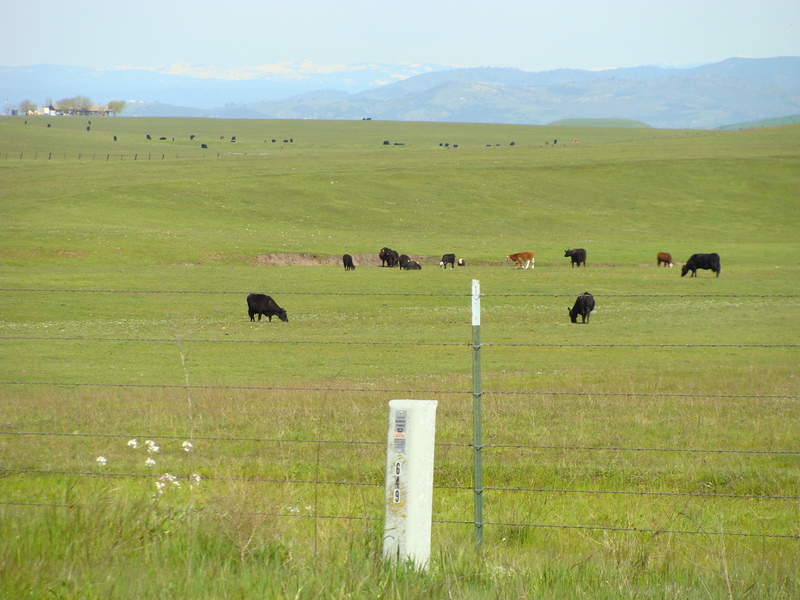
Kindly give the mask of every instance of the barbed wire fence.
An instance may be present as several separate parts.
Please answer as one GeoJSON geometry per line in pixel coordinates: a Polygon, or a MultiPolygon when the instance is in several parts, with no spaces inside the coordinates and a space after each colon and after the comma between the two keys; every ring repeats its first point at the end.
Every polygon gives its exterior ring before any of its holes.
{"type": "MultiPolygon", "coordinates": [[[[4,380],[0,384],[4,388],[84,388],[186,390],[272,392],[299,392],[361,394],[397,394],[471,397],[475,390],[430,388],[414,389],[389,387],[226,385],[165,384],[4,380]]],[[[596,496],[636,496],[646,498],[691,498],[703,501],[721,500],[798,502],[798,493],[774,494],[588,489],[489,485],[481,487],[480,492],[596,496]]],[[[800,448],[776,449],[599,446],[572,444],[510,444],[481,442],[481,449],[490,452],[510,449],[535,452],[548,451],[600,453],[675,453],[679,454],[800,457],[800,448]]],[[[710,531],[706,528],[688,529],[652,528],[485,520],[478,524],[473,520],[434,519],[434,524],[447,525],[632,533],[701,535],[800,540],[799,532],[710,531]]],[[[718,394],[557,391],[518,391],[481,388],[480,393],[487,396],[517,396],[666,398],[772,399],[792,402],[799,400],[800,396],[791,394],[718,394]]],[[[724,343],[524,343],[480,342],[483,347],[600,348],[628,347],[657,348],[757,348],[794,349],[800,345],[792,343],[724,343]]],[[[184,343],[333,346],[432,346],[474,348],[474,343],[328,340],[243,340],[194,338],[180,340],[184,343]]],[[[366,447],[378,453],[385,447],[383,432],[377,432],[376,439],[360,440],[303,439],[275,437],[193,436],[193,441],[295,445],[301,444],[343,448],[366,447]]],[[[362,481],[310,478],[247,477],[204,475],[204,479],[221,483],[234,482],[375,488],[378,495],[384,484],[383,479],[362,481]]],[[[151,473],[121,472],[101,472],[52,468],[29,469],[3,465],[0,469],[4,476],[16,475],[43,478],[54,476],[130,478],[153,478],[151,473]]],[[[185,438],[138,432],[114,434],[100,432],[67,433],[4,430],[0,436],[17,437],[124,440],[149,436],[176,441],[185,438]]],[[[11,293],[31,293],[52,292],[80,294],[116,293],[135,294],[244,294],[248,292],[193,290],[139,290],[7,288],[0,291],[11,293]]],[[[144,343],[148,344],[175,343],[175,339],[158,337],[28,336],[0,336],[2,340],[9,342],[16,340],[55,342],[59,341],[144,343]]],[[[323,292],[301,292],[281,291],[274,294],[289,295],[467,297],[471,294],[323,292]]],[[[307,514],[282,510],[269,516],[297,519],[380,521],[383,517],[345,514],[307,514]]],[[[0,505],[28,509],[74,507],[74,502],[43,502],[32,499],[15,501],[0,499],[0,505]]],[[[607,297],[632,298],[716,298],[714,294],[603,294],[607,297]]],[[[573,298],[574,294],[534,294],[481,294],[486,298],[533,297],[573,298]]],[[[436,448],[453,448],[467,452],[476,448],[474,442],[439,442],[436,448]]],[[[792,294],[743,294],[724,296],[742,298],[800,298],[792,294]]],[[[434,485],[435,489],[467,493],[476,491],[472,485],[434,485]]]]}

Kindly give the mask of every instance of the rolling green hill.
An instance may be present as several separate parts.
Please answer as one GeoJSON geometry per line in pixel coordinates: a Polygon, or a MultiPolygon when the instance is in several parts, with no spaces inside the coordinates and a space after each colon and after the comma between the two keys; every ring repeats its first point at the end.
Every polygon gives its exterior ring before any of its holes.
{"type": "Polygon", "coordinates": [[[712,248],[741,255],[742,262],[763,260],[750,249],[754,243],[775,249],[776,258],[796,249],[797,126],[735,132],[707,132],[555,125],[551,127],[378,122],[234,121],[179,119],[95,119],[89,132],[83,118],[0,119],[0,167],[3,171],[4,240],[0,253],[3,264],[50,263],[68,254],[81,263],[148,264],[175,261],[206,262],[248,262],[266,252],[370,253],[385,245],[410,254],[437,256],[447,250],[478,261],[502,261],[508,252],[526,248],[536,249],[542,263],[560,264],[564,247],[590,246],[590,264],[625,264],[649,262],[657,250],[668,249],[677,257],[712,248]]]}

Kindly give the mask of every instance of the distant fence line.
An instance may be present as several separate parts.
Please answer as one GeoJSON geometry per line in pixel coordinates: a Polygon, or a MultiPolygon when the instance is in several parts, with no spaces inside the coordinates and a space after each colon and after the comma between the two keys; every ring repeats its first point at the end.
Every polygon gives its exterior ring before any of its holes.
{"type": "MultiPolygon", "coordinates": [[[[253,290],[242,291],[230,290],[158,290],[124,289],[26,288],[0,288],[0,292],[71,293],[174,294],[247,295],[253,290]]],[[[336,292],[267,290],[265,293],[280,295],[335,296],[374,296],[383,297],[388,296],[411,297],[449,297],[458,298],[471,297],[471,293],[433,293],[411,292],[336,292]]],[[[800,294],[667,294],[652,293],[654,294],[601,294],[605,298],[717,298],[721,299],[734,298],[800,298],[800,294]]],[[[481,297],[488,298],[527,297],[560,298],[575,298],[575,292],[567,293],[524,293],[514,294],[502,293],[498,294],[488,293],[481,293],[481,297]]]]}
{"type": "Polygon", "coordinates": [[[55,160],[100,161],[104,162],[119,161],[132,161],[171,160],[213,158],[234,157],[258,157],[274,155],[274,152],[211,152],[199,154],[184,154],[167,152],[101,153],[88,153],[81,152],[75,153],[45,151],[5,152],[4,160],[55,160]]]}

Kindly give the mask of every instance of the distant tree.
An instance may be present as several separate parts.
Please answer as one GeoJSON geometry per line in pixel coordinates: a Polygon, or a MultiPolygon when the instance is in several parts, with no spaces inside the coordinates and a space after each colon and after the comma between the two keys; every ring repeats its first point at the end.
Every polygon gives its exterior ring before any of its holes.
{"type": "Polygon", "coordinates": [[[21,114],[26,115],[30,113],[35,112],[39,107],[32,101],[28,99],[24,99],[19,105],[19,110],[21,114]]]}
{"type": "Polygon", "coordinates": [[[89,97],[79,95],[74,98],[78,110],[86,111],[91,110],[92,106],[92,101],[89,97]]]}
{"type": "Polygon", "coordinates": [[[55,104],[55,108],[65,113],[69,113],[73,111],[77,108],[74,97],[72,98],[65,98],[60,100],[55,104]]]}
{"type": "Polygon", "coordinates": [[[86,111],[91,109],[92,105],[91,99],[85,96],[79,96],[81,95],[59,100],[55,107],[63,112],[68,113],[76,111],[86,111]]]}
{"type": "Polygon", "coordinates": [[[124,101],[115,100],[108,103],[108,110],[116,115],[120,113],[125,109],[126,105],[124,101]]]}

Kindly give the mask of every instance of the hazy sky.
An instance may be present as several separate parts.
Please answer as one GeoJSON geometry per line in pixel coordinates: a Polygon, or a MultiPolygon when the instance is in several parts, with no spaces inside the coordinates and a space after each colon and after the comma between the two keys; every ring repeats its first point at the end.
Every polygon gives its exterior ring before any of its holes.
{"type": "Polygon", "coordinates": [[[320,65],[368,63],[431,63],[456,66],[512,67],[533,71],[567,68],[595,69],[655,64],[681,66],[720,61],[733,56],[753,57],[800,56],[800,0],[230,0],[135,0],[128,2],[81,0],[71,3],[60,0],[15,1],[5,3],[0,15],[0,66],[59,64],[99,68],[126,66],[149,68],[175,63],[232,68],[305,61],[320,65]]]}

